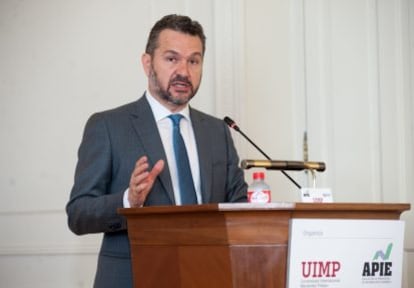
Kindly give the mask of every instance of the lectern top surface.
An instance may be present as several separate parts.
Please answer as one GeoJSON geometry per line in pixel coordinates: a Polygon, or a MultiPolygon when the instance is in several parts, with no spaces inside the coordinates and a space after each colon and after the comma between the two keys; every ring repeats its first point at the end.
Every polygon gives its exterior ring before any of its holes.
{"type": "Polygon", "coordinates": [[[139,208],[121,208],[117,210],[121,215],[148,214],[181,213],[207,212],[246,211],[264,211],[275,210],[284,211],[288,210],[294,213],[298,213],[310,211],[318,211],[324,213],[341,212],[353,212],[386,213],[393,212],[399,214],[410,209],[410,204],[404,203],[305,203],[283,202],[275,202],[271,203],[265,203],[261,204],[257,203],[223,203],[196,205],[172,206],[151,206],[139,208]]]}

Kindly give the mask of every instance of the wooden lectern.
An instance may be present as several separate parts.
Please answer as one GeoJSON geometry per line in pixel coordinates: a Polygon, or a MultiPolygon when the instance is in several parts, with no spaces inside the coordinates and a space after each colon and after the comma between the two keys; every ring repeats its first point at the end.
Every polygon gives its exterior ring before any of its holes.
{"type": "Polygon", "coordinates": [[[224,203],[192,206],[167,206],[119,209],[119,213],[127,218],[133,268],[134,287],[205,288],[220,288],[235,287],[239,288],[286,287],[289,229],[289,221],[293,218],[346,219],[399,219],[401,213],[410,209],[410,204],[326,203],[322,204],[306,203],[273,203],[256,205],[247,203],[237,204],[224,203]]]}

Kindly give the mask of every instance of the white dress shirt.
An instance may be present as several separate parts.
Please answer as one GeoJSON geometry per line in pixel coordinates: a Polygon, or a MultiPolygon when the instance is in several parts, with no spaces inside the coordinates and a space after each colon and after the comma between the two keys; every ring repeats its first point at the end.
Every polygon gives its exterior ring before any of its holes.
{"type": "MultiPolygon", "coordinates": [[[[161,104],[147,91],[146,92],[145,96],[152,110],[166,155],[174,192],[175,201],[176,205],[181,205],[181,198],[179,188],[178,177],[172,138],[173,124],[171,120],[168,116],[174,114],[161,104]]],[[[188,105],[178,113],[184,116],[180,122],[180,131],[186,146],[187,151],[197,198],[197,203],[201,204],[202,202],[200,183],[200,171],[197,147],[189,113],[189,107],[188,105]]],[[[124,207],[128,208],[130,205],[128,199],[128,188],[124,195],[124,207]]],[[[158,161],[158,158],[153,160],[158,161]]],[[[163,168],[166,169],[167,165],[163,168]]]]}

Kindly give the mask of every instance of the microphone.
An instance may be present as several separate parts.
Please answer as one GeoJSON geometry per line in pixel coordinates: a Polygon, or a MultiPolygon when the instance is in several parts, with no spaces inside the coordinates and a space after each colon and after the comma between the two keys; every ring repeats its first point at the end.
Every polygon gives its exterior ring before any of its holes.
{"type": "MultiPolygon", "coordinates": [[[[244,134],[232,119],[227,116],[222,120],[230,127],[238,132],[250,143],[263,155],[269,160],[271,161],[271,158],[261,149],[246,135],[244,134]]],[[[302,187],[292,178],[282,169],[279,170],[298,188],[301,189],[302,187]]]]}
{"type": "Polygon", "coordinates": [[[224,122],[231,128],[232,128],[238,132],[247,140],[263,155],[269,160],[271,160],[271,158],[261,149],[245,134],[244,134],[232,119],[227,116],[225,117],[224,118],[224,122]]]}
{"type": "Polygon", "coordinates": [[[265,168],[269,170],[289,170],[293,171],[310,170],[315,170],[319,172],[325,171],[326,168],[325,163],[321,162],[297,161],[272,160],[271,160],[244,160],[241,162],[241,166],[243,169],[247,169],[255,167],[265,168]]]}
{"type": "Polygon", "coordinates": [[[234,129],[238,132],[240,132],[240,129],[232,119],[227,116],[225,116],[224,119],[223,119],[228,126],[234,129]]]}

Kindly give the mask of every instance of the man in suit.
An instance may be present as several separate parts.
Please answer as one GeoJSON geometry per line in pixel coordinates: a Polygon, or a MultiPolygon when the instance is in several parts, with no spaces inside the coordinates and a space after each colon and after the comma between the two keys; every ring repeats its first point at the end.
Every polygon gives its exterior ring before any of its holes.
{"type": "Polygon", "coordinates": [[[145,52],[142,58],[142,64],[148,78],[148,88],[143,96],[135,102],[107,111],[92,115],[86,125],[79,150],[74,184],[67,207],[69,228],[78,235],[89,233],[104,233],[94,287],[132,287],[132,277],[129,244],[126,228],[126,219],[117,214],[117,209],[124,207],[138,207],[156,205],[176,205],[246,201],[247,187],[242,170],[238,166],[239,160],[228,128],[223,121],[189,107],[188,103],[196,93],[201,81],[205,47],[205,35],[200,24],[186,16],[168,15],[159,20],[151,30],[145,52]],[[172,114],[179,114],[178,127],[184,141],[188,160],[177,160],[174,125],[172,114]],[[180,176],[183,169],[180,165],[185,162],[190,164],[185,176],[189,176],[192,200],[187,200],[180,176]]]}

